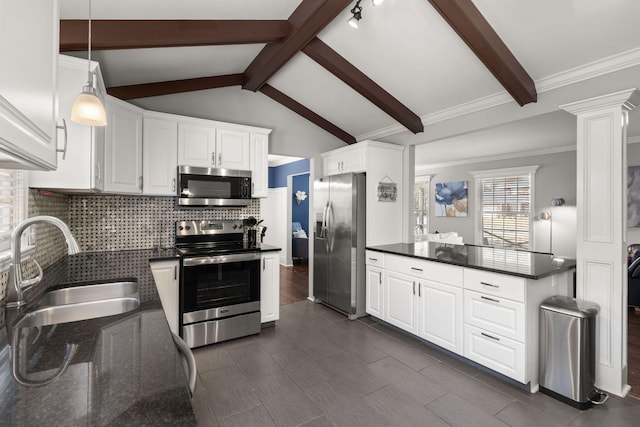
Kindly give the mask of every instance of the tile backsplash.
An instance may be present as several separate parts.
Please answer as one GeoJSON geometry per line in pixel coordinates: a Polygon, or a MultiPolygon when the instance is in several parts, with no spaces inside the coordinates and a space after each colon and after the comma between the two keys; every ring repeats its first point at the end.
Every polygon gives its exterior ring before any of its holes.
{"type": "MultiPolygon", "coordinates": [[[[82,251],[88,252],[114,251],[131,249],[168,248],[174,246],[174,223],[180,220],[232,219],[243,219],[249,216],[260,217],[260,199],[253,199],[251,205],[245,208],[229,209],[195,208],[178,208],[175,197],[157,197],[114,195],[68,195],[45,191],[29,190],[29,216],[48,215],[57,217],[68,224],[82,251]]],[[[36,252],[33,256],[44,269],[68,253],[63,236],[56,227],[46,224],[36,224],[35,231],[36,252]]],[[[35,264],[26,261],[23,265],[24,278],[34,277],[36,271],[35,264]]],[[[4,298],[7,281],[7,271],[0,272],[0,299],[4,298]]]]}
{"type": "Polygon", "coordinates": [[[260,214],[260,199],[253,199],[251,205],[245,208],[230,209],[194,208],[178,208],[175,197],[126,196],[118,195],[71,195],[69,205],[69,226],[83,251],[109,251],[129,249],[167,248],[174,246],[174,226],[176,221],[183,220],[227,219],[242,219],[252,215],[257,218],[260,214]]]}

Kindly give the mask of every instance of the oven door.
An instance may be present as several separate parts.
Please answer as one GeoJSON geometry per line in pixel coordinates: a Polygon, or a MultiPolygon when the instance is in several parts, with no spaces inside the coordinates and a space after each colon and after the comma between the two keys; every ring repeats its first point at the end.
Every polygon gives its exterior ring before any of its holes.
{"type": "Polygon", "coordinates": [[[182,325],[222,318],[253,312],[260,312],[260,253],[247,253],[216,256],[187,257],[183,258],[181,295],[182,325]]]}

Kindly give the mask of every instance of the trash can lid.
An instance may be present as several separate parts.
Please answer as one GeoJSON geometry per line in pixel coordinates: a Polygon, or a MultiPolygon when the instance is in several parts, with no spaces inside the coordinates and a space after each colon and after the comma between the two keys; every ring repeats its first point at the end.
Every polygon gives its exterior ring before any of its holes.
{"type": "Polygon", "coordinates": [[[588,318],[595,317],[599,311],[599,305],[589,301],[581,300],[570,297],[559,295],[555,295],[544,300],[540,305],[540,309],[543,310],[553,311],[575,317],[584,318],[588,318]]]}

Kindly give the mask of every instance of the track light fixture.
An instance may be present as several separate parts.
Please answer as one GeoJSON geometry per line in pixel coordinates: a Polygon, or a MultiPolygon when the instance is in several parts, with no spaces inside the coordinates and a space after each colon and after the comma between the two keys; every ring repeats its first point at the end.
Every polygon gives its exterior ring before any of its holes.
{"type": "MultiPolygon", "coordinates": [[[[353,16],[348,20],[348,24],[357,30],[359,23],[359,21],[362,17],[362,6],[360,6],[361,0],[357,0],[354,6],[350,11],[353,16]]],[[[375,6],[382,4],[385,0],[372,0],[372,5],[375,6]]]]}

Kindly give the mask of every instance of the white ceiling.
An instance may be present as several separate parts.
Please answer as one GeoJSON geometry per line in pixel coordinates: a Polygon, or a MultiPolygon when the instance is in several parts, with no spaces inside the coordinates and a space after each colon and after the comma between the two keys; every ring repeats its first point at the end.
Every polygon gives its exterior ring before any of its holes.
{"type": "MultiPolygon", "coordinates": [[[[619,69],[640,68],[640,0],[472,0],[535,81],[539,95],[538,103],[520,107],[507,94],[498,82],[426,0],[387,0],[375,9],[368,0],[362,0],[363,16],[357,31],[347,25],[351,4],[317,36],[421,117],[426,126],[423,134],[414,135],[301,52],[272,77],[270,84],[359,139],[372,138],[403,144],[428,144],[417,149],[417,158],[427,149],[430,163],[447,163],[452,150],[437,150],[441,146],[471,146],[456,155],[480,157],[570,145],[575,142],[573,117],[556,108],[563,103],[640,85],[640,72],[626,74],[624,79],[613,73],[619,69]]],[[[100,61],[107,86],[112,86],[180,79],[242,72],[261,49],[262,45],[222,46],[126,50],[95,52],[93,57],[100,61]]],[[[135,0],[93,0],[93,19],[287,19],[301,0],[135,0]]],[[[280,154],[302,154],[294,148],[305,135],[274,128],[273,138],[290,138],[277,141],[280,154]]],[[[62,19],[84,18],[88,16],[88,0],[60,0],[62,19]]],[[[189,97],[201,103],[204,95],[192,93],[138,101],[171,112],[173,99],[179,99],[183,109],[189,97]]],[[[239,87],[206,91],[207,96],[225,93],[226,100],[233,92],[244,102],[250,102],[239,87]]],[[[206,111],[209,116],[244,123],[241,107],[237,118],[222,109],[206,111]]],[[[334,136],[328,134],[317,143],[326,143],[328,149],[341,144],[334,136]]],[[[262,108],[285,109],[276,102],[255,101],[262,108]]],[[[633,118],[630,135],[640,135],[640,124],[635,127],[633,118]]],[[[260,113],[253,109],[253,122],[259,122],[260,113]]],[[[268,127],[269,123],[253,123],[268,127]]]]}

